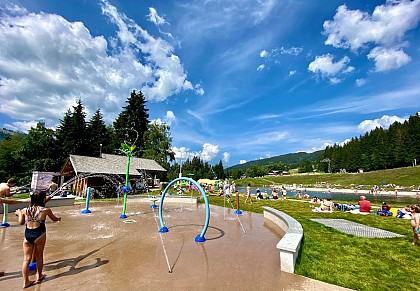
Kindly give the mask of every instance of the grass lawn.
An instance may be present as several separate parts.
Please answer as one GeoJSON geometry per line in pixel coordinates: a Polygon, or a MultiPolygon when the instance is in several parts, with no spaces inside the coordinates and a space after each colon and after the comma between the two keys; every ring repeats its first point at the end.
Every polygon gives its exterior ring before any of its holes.
{"type": "MultiPolygon", "coordinates": [[[[337,285],[357,290],[390,290],[394,289],[407,290],[420,290],[420,285],[418,279],[418,269],[420,265],[420,246],[411,246],[412,234],[410,220],[370,215],[359,215],[337,211],[330,213],[311,212],[311,204],[297,201],[285,200],[272,201],[268,200],[262,200],[248,204],[243,204],[245,198],[241,197],[241,210],[263,213],[262,206],[269,206],[282,211],[293,217],[301,223],[304,231],[304,236],[299,256],[295,268],[295,273],[311,278],[337,285]],[[383,239],[375,238],[363,238],[343,233],[310,220],[314,218],[341,218],[404,235],[402,238],[383,239]]],[[[209,196],[209,203],[216,205],[223,206],[223,197],[209,196]]]]}

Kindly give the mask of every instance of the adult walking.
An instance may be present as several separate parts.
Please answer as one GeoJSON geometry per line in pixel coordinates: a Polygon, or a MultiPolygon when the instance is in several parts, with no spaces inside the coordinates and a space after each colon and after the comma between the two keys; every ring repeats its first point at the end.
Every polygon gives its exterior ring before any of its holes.
{"type": "Polygon", "coordinates": [[[249,182],[246,188],[246,197],[245,202],[246,204],[248,200],[249,198],[249,200],[252,205],[251,190],[251,185],[249,182]]]}

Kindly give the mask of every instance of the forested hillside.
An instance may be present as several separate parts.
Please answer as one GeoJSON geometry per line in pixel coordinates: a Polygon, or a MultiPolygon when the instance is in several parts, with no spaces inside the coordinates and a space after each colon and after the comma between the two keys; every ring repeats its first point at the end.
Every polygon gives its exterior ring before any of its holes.
{"type": "MultiPolygon", "coordinates": [[[[329,161],[331,172],[337,172],[344,169],[348,172],[356,172],[360,169],[368,171],[396,168],[417,165],[420,161],[420,117],[418,112],[403,123],[395,122],[387,129],[379,127],[362,136],[353,138],[347,143],[341,146],[336,144],[326,148],[324,154],[320,156],[318,161],[327,160],[329,161]]],[[[327,163],[323,163],[324,171],[327,172],[327,163]]]]}
{"type": "Polygon", "coordinates": [[[325,151],[321,150],[311,153],[301,152],[295,153],[291,153],[277,156],[269,158],[261,159],[253,161],[250,161],[246,163],[233,166],[226,169],[227,171],[238,170],[244,170],[253,165],[261,166],[270,164],[270,163],[274,164],[278,164],[280,163],[285,165],[289,168],[297,167],[299,165],[305,162],[313,162],[317,160],[317,158],[325,151]]]}

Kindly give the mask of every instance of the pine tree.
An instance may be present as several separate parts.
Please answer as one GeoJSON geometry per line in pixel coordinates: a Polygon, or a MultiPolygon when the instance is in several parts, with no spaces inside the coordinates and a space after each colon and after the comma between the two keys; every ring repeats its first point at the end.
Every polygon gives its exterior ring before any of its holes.
{"type": "Polygon", "coordinates": [[[87,132],[89,133],[88,142],[89,140],[88,150],[89,148],[88,156],[99,156],[100,152],[104,153],[109,151],[109,147],[111,139],[110,132],[105,123],[99,108],[92,117],[89,122],[87,128],[87,132]]]}
{"type": "Polygon", "coordinates": [[[144,135],[148,128],[149,121],[148,118],[149,118],[148,109],[145,108],[146,101],[142,92],[136,93],[134,89],[126,102],[128,104],[122,108],[124,109],[113,123],[117,145],[118,146],[122,143],[126,142],[131,145],[135,142],[136,147],[138,150],[135,154],[141,157],[145,142],[144,139],[144,135]]]}
{"type": "Polygon", "coordinates": [[[77,105],[73,107],[73,113],[69,109],[61,121],[60,119],[60,125],[57,130],[57,137],[62,149],[64,157],[68,157],[69,154],[84,155],[89,154],[87,131],[85,118],[86,116],[81,100],[78,100],[77,105]]]}

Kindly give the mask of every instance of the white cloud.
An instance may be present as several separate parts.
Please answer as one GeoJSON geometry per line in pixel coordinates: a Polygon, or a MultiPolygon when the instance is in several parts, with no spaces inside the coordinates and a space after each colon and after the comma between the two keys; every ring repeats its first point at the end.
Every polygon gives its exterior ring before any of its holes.
{"type": "Polygon", "coordinates": [[[393,45],[400,42],[408,30],[416,27],[420,17],[420,1],[411,1],[401,0],[403,1],[388,0],[385,4],[375,7],[371,16],[366,12],[358,10],[349,10],[346,5],[339,6],[333,20],[324,22],[324,31],[328,36],[325,44],[341,48],[348,48],[356,50],[371,42],[376,44],[385,45],[393,45]]]}
{"type": "Polygon", "coordinates": [[[343,147],[343,146],[347,144],[352,140],[350,139],[345,139],[343,142],[339,143],[338,144],[343,147]]]}
{"type": "Polygon", "coordinates": [[[296,70],[292,70],[291,72],[290,70],[288,75],[289,77],[294,75],[298,72],[296,70]]]}
{"type": "Polygon", "coordinates": [[[229,152],[224,152],[222,155],[223,162],[228,163],[230,159],[230,155],[231,156],[229,152]]]}
{"type": "Polygon", "coordinates": [[[260,57],[263,58],[267,57],[269,53],[265,50],[264,50],[260,52],[260,57]]]}
{"type": "Polygon", "coordinates": [[[383,115],[381,118],[372,120],[365,120],[361,122],[358,126],[358,130],[363,133],[366,132],[373,130],[378,127],[382,127],[382,128],[386,129],[392,124],[395,122],[403,123],[403,122],[408,119],[404,118],[401,118],[397,116],[393,116],[383,115]]]}
{"type": "Polygon", "coordinates": [[[175,153],[175,157],[178,161],[181,157],[184,162],[187,159],[192,159],[195,155],[195,157],[199,157],[202,161],[206,162],[210,162],[214,160],[217,156],[220,150],[218,145],[214,145],[209,143],[204,143],[202,147],[202,150],[197,152],[190,152],[188,148],[184,147],[176,148],[178,147],[172,147],[172,151],[175,153]]]}
{"type": "Polygon", "coordinates": [[[328,36],[325,44],[340,48],[346,48],[355,51],[366,47],[370,44],[378,45],[368,54],[368,59],[374,60],[376,66],[375,71],[380,72],[399,68],[407,63],[412,59],[401,49],[408,44],[404,40],[406,32],[416,27],[420,18],[420,1],[396,0],[388,0],[385,4],[376,7],[371,15],[369,13],[358,10],[349,10],[346,5],[339,6],[333,20],[324,22],[324,33],[328,36]]]}
{"type": "Polygon", "coordinates": [[[342,80],[338,78],[334,77],[333,77],[329,79],[331,84],[335,84],[333,85],[341,83],[342,80]]]}
{"type": "Polygon", "coordinates": [[[359,88],[360,87],[366,84],[366,79],[360,78],[362,79],[356,79],[356,84],[359,88]]]}
{"type": "Polygon", "coordinates": [[[299,55],[303,50],[303,48],[301,47],[295,47],[287,48],[281,47],[280,50],[280,54],[287,54],[295,56],[299,55]]]}
{"type": "Polygon", "coordinates": [[[164,123],[171,127],[172,123],[176,121],[176,117],[172,111],[167,111],[166,116],[162,119],[158,118],[157,119],[150,121],[153,122],[160,124],[164,123]]]}
{"type": "Polygon", "coordinates": [[[326,150],[324,149],[328,146],[332,146],[333,144],[334,143],[325,142],[320,146],[316,147],[312,147],[308,152],[313,152],[321,150],[326,150]]]}
{"type": "Polygon", "coordinates": [[[205,143],[204,145],[203,143],[203,148],[199,155],[201,159],[205,162],[209,162],[213,160],[217,155],[219,152],[219,146],[217,145],[213,145],[209,143],[205,143]]]}
{"type": "Polygon", "coordinates": [[[189,81],[180,59],[174,53],[174,47],[160,38],[155,38],[133,21],[117,11],[115,7],[103,0],[101,4],[103,14],[118,27],[116,35],[108,40],[104,37],[91,35],[89,30],[82,22],[69,22],[60,15],[44,13],[26,13],[24,8],[15,7],[21,14],[4,12],[0,16],[0,42],[2,46],[0,53],[0,112],[18,120],[32,121],[45,117],[46,126],[54,126],[66,110],[75,104],[77,99],[81,99],[89,116],[99,108],[108,122],[114,120],[132,89],[142,90],[147,100],[159,102],[183,91],[195,91],[199,94],[203,93],[201,85],[194,85],[189,81]]]}
{"type": "Polygon", "coordinates": [[[289,55],[296,56],[300,54],[303,50],[303,47],[294,47],[286,48],[282,46],[283,47],[277,48],[279,47],[274,48],[269,51],[264,50],[260,52],[260,57],[272,62],[279,62],[278,58],[279,59],[281,55],[289,55]]]}
{"type": "Polygon", "coordinates": [[[27,14],[28,12],[26,8],[18,6],[18,5],[11,3],[10,4],[6,4],[4,7],[4,10],[7,11],[8,14],[15,15],[20,15],[27,14]]]}
{"type": "Polygon", "coordinates": [[[165,119],[164,119],[167,124],[170,125],[174,122],[176,121],[176,117],[174,113],[171,111],[167,111],[165,119]]]}
{"type": "Polygon", "coordinates": [[[401,49],[387,49],[379,47],[375,47],[377,48],[372,49],[368,55],[368,59],[373,59],[375,62],[375,71],[380,72],[387,71],[399,68],[410,62],[411,58],[401,49]]]}
{"type": "Polygon", "coordinates": [[[334,56],[330,54],[320,56],[316,56],[315,60],[310,63],[308,67],[308,70],[316,74],[319,74],[322,78],[326,77],[330,78],[330,83],[336,84],[340,80],[335,76],[345,74],[350,72],[354,70],[354,67],[348,65],[350,59],[346,56],[337,62],[333,62],[334,56]]]}
{"type": "Polygon", "coordinates": [[[160,27],[165,24],[170,25],[164,18],[164,17],[159,15],[156,9],[152,7],[149,7],[149,12],[151,12],[147,15],[147,19],[151,22],[154,23],[157,28],[158,28],[159,32],[173,39],[173,38],[172,34],[167,32],[163,32],[160,27]]]}
{"type": "Polygon", "coordinates": [[[239,164],[244,164],[248,161],[245,160],[240,160],[239,164]]]}
{"type": "Polygon", "coordinates": [[[265,66],[266,65],[262,64],[257,67],[257,71],[261,71],[264,70],[265,66]]]}
{"type": "Polygon", "coordinates": [[[174,152],[176,161],[177,161],[179,164],[180,160],[184,161],[188,159],[189,158],[193,157],[193,154],[192,156],[190,152],[189,154],[189,148],[183,147],[177,148],[179,147],[173,147],[170,149],[174,152]]]}
{"type": "Polygon", "coordinates": [[[26,122],[14,122],[10,124],[9,123],[3,124],[3,128],[9,129],[9,130],[21,132],[26,133],[32,128],[36,128],[38,122],[36,121],[30,121],[26,122]]]}
{"type": "Polygon", "coordinates": [[[149,21],[150,21],[156,25],[156,26],[160,26],[164,24],[168,24],[168,22],[161,16],[159,16],[156,9],[152,7],[149,7],[149,12],[150,12],[147,16],[149,21]]]}

